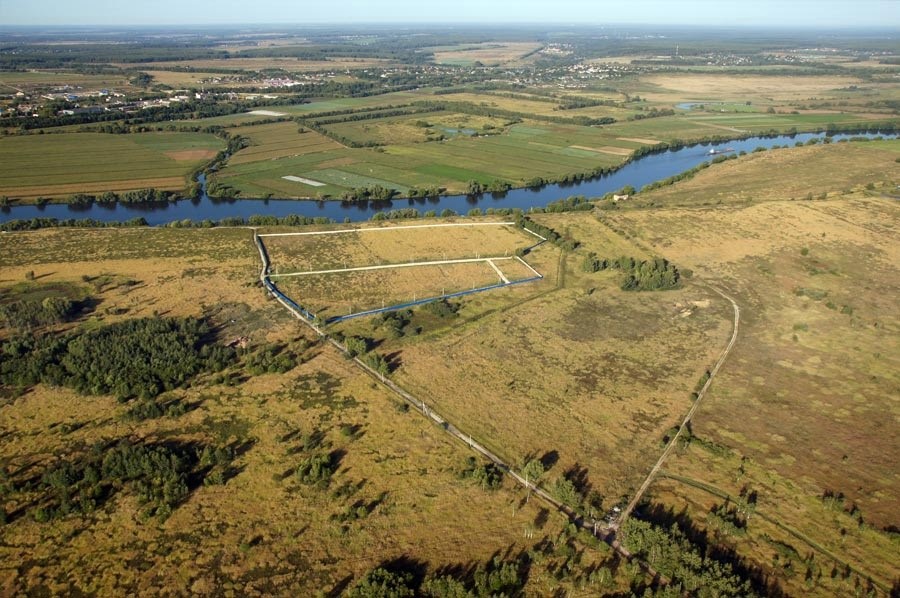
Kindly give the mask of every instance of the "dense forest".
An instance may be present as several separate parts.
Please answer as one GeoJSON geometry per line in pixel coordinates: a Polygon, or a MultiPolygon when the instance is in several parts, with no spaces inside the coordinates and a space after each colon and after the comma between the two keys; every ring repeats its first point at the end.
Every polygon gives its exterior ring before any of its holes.
{"type": "Polygon", "coordinates": [[[145,399],[183,385],[201,371],[219,371],[235,359],[235,350],[209,343],[210,327],[205,321],[189,318],[144,318],[124,321],[85,332],[76,332],[60,336],[19,336],[0,343],[0,384],[7,387],[22,388],[41,383],[72,388],[83,394],[112,394],[124,400],[134,397],[145,399]]]}

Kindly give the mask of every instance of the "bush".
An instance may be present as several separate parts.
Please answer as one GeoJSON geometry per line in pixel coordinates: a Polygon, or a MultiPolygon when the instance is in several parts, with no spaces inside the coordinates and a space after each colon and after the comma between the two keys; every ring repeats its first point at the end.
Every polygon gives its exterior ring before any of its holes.
{"type": "Polygon", "coordinates": [[[322,453],[318,453],[310,456],[303,460],[297,468],[295,472],[296,478],[303,484],[327,487],[334,472],[335,468],[329,455],[322,453]]]}

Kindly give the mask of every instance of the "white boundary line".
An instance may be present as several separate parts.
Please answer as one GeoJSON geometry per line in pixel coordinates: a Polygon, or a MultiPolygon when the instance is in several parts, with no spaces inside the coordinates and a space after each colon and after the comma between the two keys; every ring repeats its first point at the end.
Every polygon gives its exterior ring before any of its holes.
{"type": "Polygon", "coordinates": [[[508,284],[510,283],[509,279],[505,276],[503,272],[498,268],[492,259],[489,259],[488,262],[490,265],[496,272],[503,283],[508,284]]]}
{"type": "Polygon", "coordinates": [[[417,262],[369,266],[315,271],[305,271],[277,274],[269,274],[270,278],[340,273],[345,272],[364,271],[399,268],[469,263],[477,263],[488,262],[497,270],[496,266],[493,265],[492,260],[510,260],[514,257],[502,257],[482,258],[474,258],[417,262]]]}
{"type": "MultiPolygon", "coordinates": [[[[344,229],[329,231],[298,232],[286,233],[280,233],[258,234],[259,237],[307,236],[314,235],[322,235],[365,232],[390,231],[429,228],[452,227],[494,226],[504,226],[515,225],[515,222],[492,222],[488,223],[454,223],[423,225],[401,226],[394,226],[370,228],[344,229]]],[[[530,231],[526,231],[537,236],[543,238],[530,231]]]]}
{"type": "Polygon", "coordinates": [[[516,259],[520,262],[527,268],[533,272],[536,276],[543,278],[543,274],[542,276],[536,269],[526,262],[520,257],[519,256],[515,256],[515,260],[516,259]]]}

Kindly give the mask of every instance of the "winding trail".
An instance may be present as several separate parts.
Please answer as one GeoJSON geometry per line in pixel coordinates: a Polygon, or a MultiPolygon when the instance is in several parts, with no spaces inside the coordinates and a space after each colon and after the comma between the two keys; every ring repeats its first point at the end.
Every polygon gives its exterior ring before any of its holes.
{"type": "Polygon", "coordinates": [[[626,507],[621,513],[615,522],[610,526],[611,530],[616,531],[624,524],[659,472],[664,462],[674,449],[677,442],[687,428],[711,385],[716,375],[737,341],[740,321],[740,309],[735,300],[717,288],[709,287],[715,292],[730,302],[733,308],[734,315],[732,336],[728,344],[721,354],[715,365],[710,372],[709,376],[675,434],[670,441],[656,463],[626,507]]]}

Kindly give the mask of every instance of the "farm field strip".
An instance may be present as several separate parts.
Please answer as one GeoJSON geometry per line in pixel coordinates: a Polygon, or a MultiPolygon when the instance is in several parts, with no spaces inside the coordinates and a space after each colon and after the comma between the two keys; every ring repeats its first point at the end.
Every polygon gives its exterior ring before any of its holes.
{"type": "Polygon", "coordinates": [[[278,273],[289,272],[330,270],[377,265],[503,256],[513,256],[516,250],[533,244],[530,238],[509,223],[454,223],[450,225],[419,225],[396,227],[368,227],[357,229],[342,229],[310,234],[279,233],[274,237],[264,237],[273,266],[278,273]],[[329,241],[325,243],[322,237],[316,235],[326,235],[329,241]],[[368,231],[378,231],[379,234],[363,234],[368,231]]]}
{"type": "Polygon", "coordinates": [[[263,238],[272,237],[309,236],[369,232],[394,232],[400,230],[431,228],[458,227],[495,226],[510,226],[516,224],[513,222],[479,222],[475,223],[449,223],[422,225],[408,225],[392,227],[372,227],[349,229],[342,229],[330,231],[297,232],[285,233],[271,233],[259,234],[258,236],[263,238]]]}
{"type": "Polygon", "coordinates": [[[507,256],[498,256],[486,258],[467,258],[451,260],[442,260],[379,265],[365,266],[325,270],[311,271],[304,271],[270,274],[270,278],[328,274],[361,271],[402,268],[457,264],[482,262],[487,263],[493,267],[503,279],[503,275],[492,262],[498,260],[511,260],[514,258],[507,256]]]}

